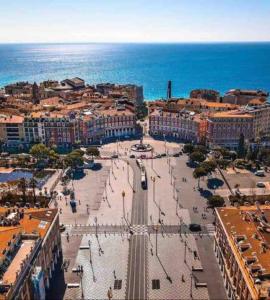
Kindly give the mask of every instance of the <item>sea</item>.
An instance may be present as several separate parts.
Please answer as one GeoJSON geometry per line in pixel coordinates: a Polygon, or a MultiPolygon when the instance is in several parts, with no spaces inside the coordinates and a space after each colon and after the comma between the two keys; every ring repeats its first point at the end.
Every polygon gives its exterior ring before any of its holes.
{"type": "Polygon", "coordinates": [[[218,90],[221,94],[233,88],[270,90],[270,42],[268,43],[190,43],[168,44],[101,44],[97,43],[77,44],[0,44],[0,88],[10,83],[20,81],[39,82],[49,79],[61,80],[77,76],[83,78],[87,83],[92,84],[108,82],[122,84],[129,83],[143,85],[145,100],[151,100],[165,98],[168,79],[172,81],[172,92],[174,97],[187,97],[192,89],[202,88],[218,90]]]}

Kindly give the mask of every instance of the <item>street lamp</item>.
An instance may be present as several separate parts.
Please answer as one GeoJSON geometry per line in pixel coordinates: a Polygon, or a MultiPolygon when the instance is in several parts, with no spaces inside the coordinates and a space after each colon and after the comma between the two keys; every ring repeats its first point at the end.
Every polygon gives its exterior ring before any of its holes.
{"type": "Polygon", "coordinates": [[[129,162],[127,160],[127,178],[129,184],[129,162]]]}
{"type": "Polygon", "coordinates": [[[97,239],[98,236],[97,233],[97,220],[98,222],[97,217],[95,217],[95,220],[94,218],[96,225],[96,235],[95,233],[97,239]]]}
{"type": "Polygon", "coordinates": [[[153,155],[153,147],[151,150],[151,167],[153,170],[153,158],[154,160],[153,155]]]}
{"type": "Polygon", "coordinates": [[[184,263],[186,263],[186,253],[187,243],[185,239],[184,248],[184,263]]]}
{"type": "Polygon", "coordinates": [[[190,285],[190,297],[193,298],[192,289],[192,285],[193,275],[191,272],[190,277],[191,278],[190,285]]]}
{"type": "Polygon", "coordinates": [[[155,226],[156,236],[156,256],[158,256],[157,245],[158,245],[157,241],[158,243],[157,235],[158,229],[158,225],[155,226]]]}
{"type": "Polygon", "coordinates": [[[89,239],[88,243],[89,247],[90,259],[90,263],[92,266],[92,259],[91,246],[91,242],[89,239]]]}
{"type": "Polygon", "coordinates": [[[122,198],[123,202],[122,200],[123,204],[122,202],[123,206],[123,216],[125,221],[126,221],[125,210],[125,202],[124,204],[125,200],[124,202],[125,196],[125,191],[122,191],[122,198]]]}

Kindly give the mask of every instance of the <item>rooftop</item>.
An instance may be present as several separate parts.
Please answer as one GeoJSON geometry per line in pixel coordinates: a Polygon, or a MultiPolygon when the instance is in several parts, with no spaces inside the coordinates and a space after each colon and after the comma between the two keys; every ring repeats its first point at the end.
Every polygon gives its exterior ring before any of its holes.
{"type": "Polygon", "coordinates": [[[211,114],[210,117],[217,118],[252,118],[254,117],[250,114],[242,112],[238,110],[233,110],[235,111],[216,112],[211,114]]]}
{"type": "Polygon", "coordinates": [[[243,275],[253,295],[258,294],[258,290],[261,289],[261,293],[267,292],[270,287],[270,205],[265,206],[243,206],[238,208],[234,207],[218,208],[216,209],[217,215],[221,223],[228,238],[229,244],[241,269],[243,275]]]}

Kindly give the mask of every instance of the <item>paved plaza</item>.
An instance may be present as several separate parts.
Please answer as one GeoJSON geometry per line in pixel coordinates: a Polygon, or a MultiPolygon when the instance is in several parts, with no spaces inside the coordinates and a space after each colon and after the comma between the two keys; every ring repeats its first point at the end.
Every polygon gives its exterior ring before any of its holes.
{"type": "MultiPolygon", "coordinates": [[[[147,173],[148,187],[145,191],[141,185],[141,172],[134,159],[130,158],[130,147],[134,142],[128,141],[101,146],[101,154],[108,157],[114,153],[120,154],[118,159],[96,160],[101,167],[98,171],[87,170],[82,178],[69,182],[69,187],[74,189],[78,212],[72,213],[68,198],[60,197],[52,205],[61,209],[60,222],[66,225],[66,230],[62,233],[63,255],[63,282],[56,278],[55,282],[63,287],[63,294],[56,299],[108,299],[108,292],[113,294],[113,299],[188,299],[225,299],[226,295],[218,265],[213,250],[214,216],[211,210],[207,209],[206,198],[197,188],[197,182],[192,176],[193,169],[186,165],[187,156],[153,159],[144,159],[143,162],[147,173]],[[202,224],[202,234],[189,232],[188,225],[192,222],[202,224]],[[80,265],[84,266],[82,274],[75,272],[80,265]]],[[[148,138],[147,141],[154,147],[154,153],[175,153],[181,149],[181,145],[162,141],[155,141],[148,138]]],[[[201,182],[201,187],[209,193],[213,193],[206,180],[201,182]]],[[[60,182],[56,188],[60,194],[63,188],[60,182]]],[[[145,156],[152,156],[149,152],[145,156]]]]}

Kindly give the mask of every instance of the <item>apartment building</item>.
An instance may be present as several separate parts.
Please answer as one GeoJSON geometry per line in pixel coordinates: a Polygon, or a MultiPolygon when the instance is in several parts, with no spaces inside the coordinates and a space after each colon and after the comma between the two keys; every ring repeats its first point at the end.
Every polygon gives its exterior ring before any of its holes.
{"type": "Polygon", "coordinates": [[[270,222],[270,205],[260,206],[256,206],[228,207],[216,208],[216,222],[215,245],[215,251],[224,280],[229,299],[252,300],[263,300],[270,299],[270,222]]]}
{"type": "Polygon", "coordinates": [[[80,131],[82,127],[80,120],[68,115],[63,114],[54,112],[32,112],[29,116],[25,117],[24,127],[25,137],[25,144],[39,143],[37,142],[43,143],[47,145],[55,145],[59,146],[68,147],[75,143],[79,141],[81,136],[80,131]]]}
{"type": "Polygon", "coordinates": [[[236,149],[238,147],[239,139],[242,133],[244,136],[245,140],[251,140],[254,136],[253,131],[254,133],[254,117],[249,113],[238,111],[217,112],[209,115],[207,121],[207,140],[210,146],[217,146],[228,147],[232,149],[236,149]]]}
{"type": "Polygon", "coordinates": [[[59,226],[59,218],[57,209],[38,209],[8,208],[0,207],[0,300],[12,300],[21,299],[25,300],[36,299],[45,299],[46,295],[46,289],[49,288],[51,279],[57,262],[61,252],[61,240],[59,226]]]}
{"type": "Polygon", "coordinates": [[[169,111],[165,109],[159,108],[154,108],[149,114],[149,134],[153,136],[167,137],[172,138],[179,140],[194,142],[199,142],[206,134],[207,123],[206,118],[194,112],[188,111],[173,110],[169,111]]]}
{"type": "Polygon", "coordinates": [[[254,139],[258,139],[264,136],[269,135],[270,131],[270,104],[266,103],[263,103],[258,100],[250,103],[250,105],[244,108],[245,111],[254,117],[253,125],[254,133],[254,139]]]}
{"type": "Polygon", "coordinates": [[[0,138],[1,142],[5,142],[8,146],[19,146],[24,143],[25,139],[24,132],[24,117],[15,115],[0,115],[0,138]]]}
{"type": "Polygon", "coordinates": [[[101,142],[112,138],[125,137],[130,137],[136,135],[136,117],[133,110],[123,107],[114,108],[97,110],[90,110],[84,112],[83,123],[84,124],[83,135],[85,139],[84,142],[86,144],[90,144],[94,142],[101,142]]]}
{"type": "Polygon", "coordinates": [[[259,90],[249,90],[235,89],[231,89],[223,96],[222,100],[224,103],[228,103],[242,105],[247,105],[250,101],[254,99],[259,98],[263,99],[266,102],[269,95],[267,92],[259,90]]]}

